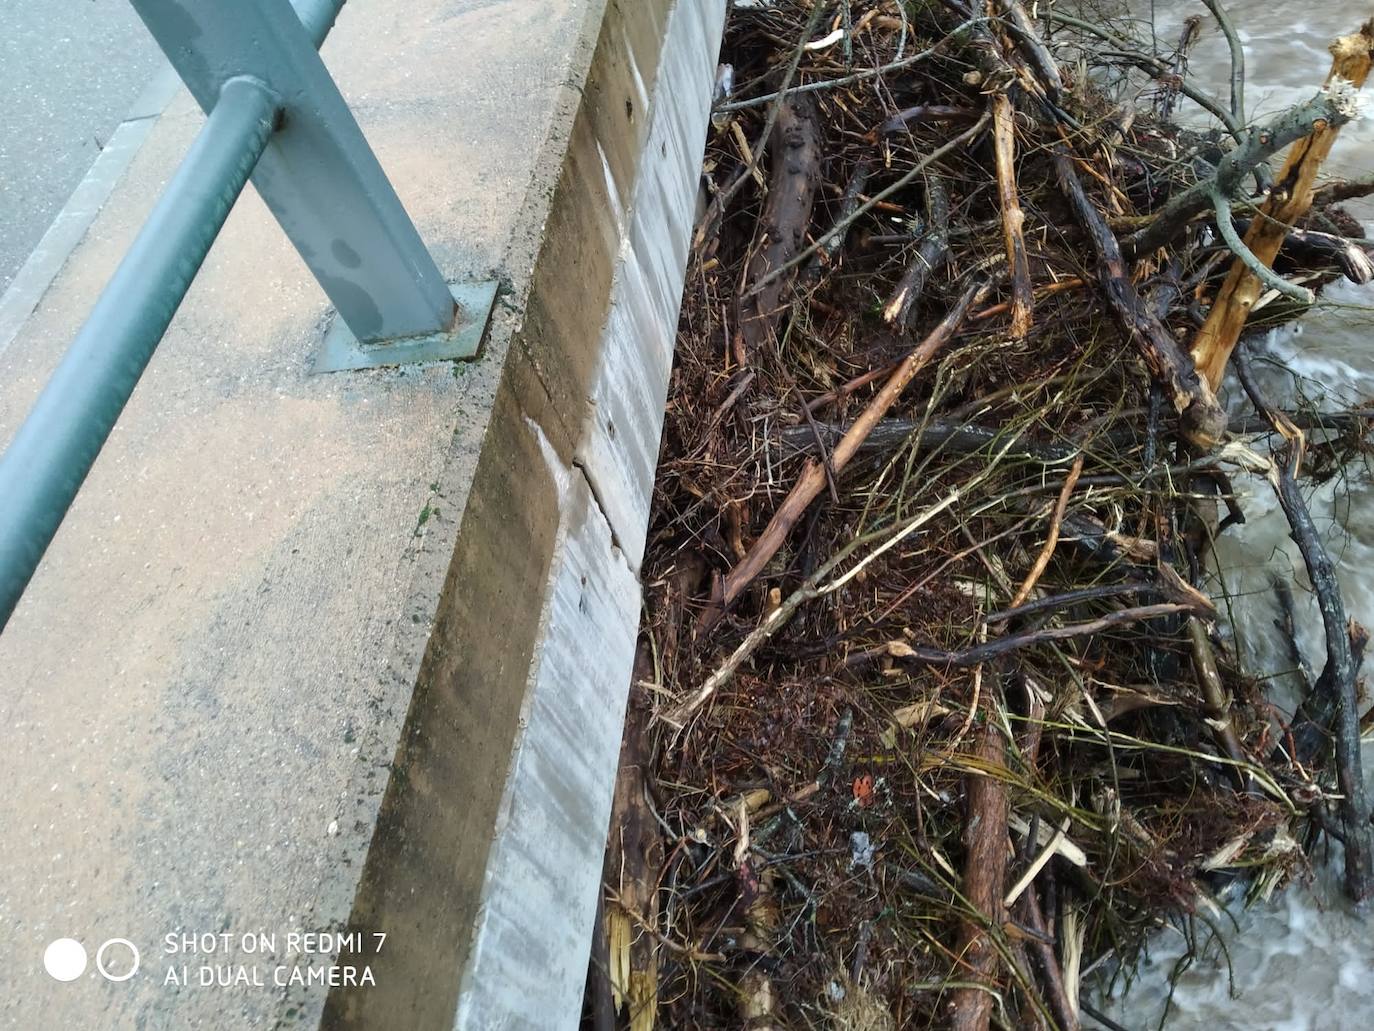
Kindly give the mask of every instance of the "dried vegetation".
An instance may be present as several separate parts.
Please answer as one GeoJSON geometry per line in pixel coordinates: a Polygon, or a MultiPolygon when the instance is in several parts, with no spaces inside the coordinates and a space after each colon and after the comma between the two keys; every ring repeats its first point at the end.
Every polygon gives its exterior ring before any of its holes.
{"type": "MultiPolygon", "coordinates": [[[[1301,866],[1312,826],[1367,836],[1367,808],[1333,787],[1353,759],[1340,744],[1363,636],[1336,611],[1327,669],[1290,725],[1228,651],[1207,571],[1210,540],[1240,517],[1227,469],[1264,469],[1288,495],[1304,454],[1360,447],[1367,412],[1328,416],[1224,410],[1215,391],[1241,326],[1296,317],[1306,290],[1337,274],[1366,278],[1374,268],[1327,190],[1312,211],[1312,169],[1269,168],[1268,159],[1350,118],[1350,85],[1333,80],[1308,103],[1258,127],[1247,125],[1240,76],[1229,103],[1202,96],[1225,127],[1217,134],[1186,133],[1168,120],[1181,95],[1200,96],[1184,73],[1194,25],[1173,50],[1151,53],[1096,22],[1034,17],[1016,2],[737,2],[721,58],[733,84],[717,101],[703,175],[703,204],[688,273],[645,568],[647,601],[607,860],[602,941],[591,973],[592,1027],[1076,1028],[1086,1008],[1079,985],[1101,963],[1128,962],[1159,921],[1209,914],[1216,891],[1239,878],[1265,892],[1301,866]],[[1249,298],[1240,315],[1213,303],[1238,292],[1249,298]]],[[[1346,41],[1368,70],[1369,30],[1346,41]]]]}

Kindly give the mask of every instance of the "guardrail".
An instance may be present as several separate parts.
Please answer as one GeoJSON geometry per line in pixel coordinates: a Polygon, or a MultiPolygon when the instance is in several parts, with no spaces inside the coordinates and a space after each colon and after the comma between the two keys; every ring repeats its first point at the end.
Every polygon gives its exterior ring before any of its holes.
{"type": "Polygon", "coordinates": [[[133,6],[203,110],[207,122],[0,461],[0,626],[2,631],[244,186],[250,178],[339,313],[314,364],[318,372],[475,356],[495,292],[495,283],[447,284],[393,189],[317,51],[345,0],[244,0],[130,0],[133,6]]]}

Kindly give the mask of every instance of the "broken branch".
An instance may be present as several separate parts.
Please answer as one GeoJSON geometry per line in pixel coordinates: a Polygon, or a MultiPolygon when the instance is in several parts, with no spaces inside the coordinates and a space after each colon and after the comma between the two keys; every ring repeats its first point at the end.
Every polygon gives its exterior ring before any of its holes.
{"type": "Polygon", "coordinates": [[[1198,447],[1208,450],[1218,443],[1226,427],[1226,416],[1208,384],[1202,380],[1193,364],[1158,318],[1144,305],[1129,278],[1119,246],[1103,215],[1087,196],[1070,158],[1062,152],[1054,154],[1054,162],[1058,181],[1078,220],[1088,235],[1097,253],[1099,284],[1124,335],[1136,345],[1154,374],[1168,389],[1174,406],[1180,415],[1183,434],[1198,447]]]}
{"type": "Polygon", "coordinates": [[[1210,387],[1218,384],[1253,306],[1266,286],[1274,287],[1273,277],[1257,273],[1257,267],[1270,268],[1290,229],[1310,208],[1316,176],[1342,126],[1355,112],[1355,92],[1367,79],[1374,54],[1374,20],[1355,34],[1339,38],[1332,45],[1333,64],[1323,92],[1344,118],[1330,117],[1315,122],[1311,132],[1293,146],[1272,191],[1244,238],[1244,244],[1191,347],[1196,366],[1210,387]]]}

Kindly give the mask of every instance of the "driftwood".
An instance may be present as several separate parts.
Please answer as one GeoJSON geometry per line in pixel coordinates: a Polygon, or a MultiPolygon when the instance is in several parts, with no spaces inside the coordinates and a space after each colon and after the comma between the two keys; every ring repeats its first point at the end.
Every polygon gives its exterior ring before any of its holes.
{"type": "Polygon", "coordinates": [[[1202,605],[1191,602],[1168,602],[1112,611],[1098,618],[1080,623],[1034,629],[993,639],[962,651],[953,651],[916,646],[904,646],[897,658],[925,665],[968,668],[1006,656],[1020,649],[1047,642],[1088,636],[1113,626],[1143,621],[1202,609],[1202,605]]]}
{"type": "MultiPolygon", "coordinates": [[[[1227,241],[1239,254],[1192,345],[1193,360],[1208,384],[1217,386],[1252,308],[1265,288],[1280,288],[1280,282],[1269,270],[1291,227],[1309,210],[1316,176],[1339,132],[1340,122],[1330,118],[1293,146],[1269,198],[1260,206],[1259,213],[1238,249],[1236,237],[1227,241]]],[[[1361,87],[1368,76],[1374,54],[1374,21],[1370,21],[1358,33],[1337,39],[1332,45],[1333,65],[1326,83],[1326,93],[1353,112],[1354,103],[1352,90],[1361,87]]],[[[1225,236],[1230,230],[1229,211],[1218,204],[1218,225],[1225,236]]]]}
{"type": "MultiPolygon", "coordinates": [[[[811,1024],[882,1031],[900,1027],[1076,1028],[1097,1015],[1078,998],[1085,972],[1118,961],[1124,975],[1159,922],[1185,915],[1215,871],[1276,883],[1302,863],[1289,838],[1310,848],[1318,823],[1342,838],[1332,734],[1342,712],[1334,675],[1313,691],[1279,745],[1262,687],[1227,640],[1208,635],[1222,615],[1197,586],[1210,538],[1226,526],[1212,502],[1237,503],[1226,470],[1267,468],[1255,438],[1204,450],[1237,429],[1271,438],[1275,424],[1252,413],[1227,422],[1186,348],[1232,258],[1208,229],[1221,206],[1230,236],[1244,236],[1281,141],[1246,122],[1243,76],[1220,102],[1238,142],[1197,141],[1149,111],[1131,62],[1090,41],[1064,79],[1036,33],[1055,12],[1006,0],[939,0],[932,6],[853,0],[844,4],[737,4],[721,55],[744,86],[717,113],[702,170],[710,192],[739,181],[739,199],[710,227],[719,244],[696,252],[683,303],[646,551],[645,634],[654,646],[651,796],[665,856],[657,862],[655,926],[618,894],[655,863],[608,871],[610,912],[657,958],[659,1025],[770,1029],[811,1024]],[[821,176],[808,227],[791,257],[768,260],[771,172],[795,95],[816,99],[821,176]],[[1018,343],[1029,298],[1010,287],[1017,259],[1002,200],[1019,205],[1034,324],[1018,343]],[[743,371],[730,360],[744,311],[765,326],[743,371]],[[1165,229],[1166,244],[1133,256],[1112,236],[1165,229]],[[660,591],[689,555],[698,589],[660,591]],[[907,70],[959,19],[940,47],[949,57],[907,70]],[[968,296],[969,283],[996,276],[996,297],[968,296]],[[1003,700],[1018,676],[1027,699],[1003,700]]],[[[1341,213],[1315,212],[1286,235],[1281,274],[1326,281],[1340,260],[1358,277],[1361,245],[1341,213]]],[[[1303,413],[1323,475],[1369,444],[1369,412],[1303,413]]],[[[1156,51],[1170,78],[1183,72],[1197,22],[1156,51]]],[[[1342,109],[1320,96],[1292,137],[1342,109]]],[[[1280,304],[1267,317],[1296,318],[1297,306],[1280,304]]]]}
{"type": "MultiPolygon", "coordinates": [[[[1053,873],[1047,868],[1049,863],[1032,860],[1026,887],[1014,902],[1019,921],[1032,932],[1029,949],[1038,966],[1045,999],[1057,1024],[1057,1031],[1078,1031],[1081,1025],[1053,945],[1054,937],[1050,931],[1037,893],[1036,882],[1042,875],[1052,881],[1053,873]]],[[[1039,750],[1043,735],[1044,702],[1040,699],[1039,688],[1028,677],[1021,675],[1015,678],[1024,689],[1028,700],[1026,718],[1019,740],[1021,762],[1028,771],[1035,771],[1039,760],[1039,750]]],[[[1028,834],[1026,841],[1026,855],[1038,846],[1038,834],[1028,834]]],[[[1046,860],[1052,857],[1052,850],[1046,849],[1046,860]]],[[[1018,884],[1026,880],[1024,875],[1018,884]]]]}
{"type": "Polygon", "coordinates": [[[761,238],[756,241],[745,279],[755,288],[745,291],[740,304],[739,326],[736,341],[736,361],[746,367],[761,343],[771,340],[783,310],[782,299],[788,280],[781,276],[767,277],[790,263],[801,251],[810,222],[819,175],[820,151],[815,103],[807,96],[787,97],[780,105],[774,143],[769,194],[761,222],[761,238]]]}
{"type": "Polygon", "coordinates": [[[1314,190],[1313,201],[1314,206],[1324,207],[1347,200],[1361,198],[1374,194],[1374,177],[1356,180],[1334,180],[1326,183],[1314,190]]]}
{"type": "Polygon", "coordinates": [[[1343,94],[1323,91],[1307,101],[1289,109],[1253,130],[1244,141],[1223,155],[1213,176],[1174,196],[1145,227],[1121,241],[1121,250],[1129,261],[1144,256],[1176,240],[1200,214],[1217,209],[1217,197],[1230,198],[1238,195],[1246,177],[1265,161],[1313,131],[1318,125],[1341,125],[1350,120],[1353,112],[1343,94]]]}
{"type": "MultiPolygon", "coordinates": [[[[907,444],[915,434],[920,445],[926,448],[947,448],[956,453],[990,452],[1008,447],[1007,455],[1031,457],[1049,463],[1069,461],[1075,450],[1069,445],[1031,442],[1018,435],[1011,435],[995,429],[961,421],[942,419],[919,421],[893,418],[880,420],[860,447],[861,451],[888,452],[907,444]]],[[[801,450],[812,451],[816,445],[815,436],[808,425],[786,427],[781,434],[781,440],[785,445],[801,450]]],[[[845,428],[832,422],[818,422],[817,426],[823,446],[832,447],[844,436],[845,428]]]]}
{"type": "Polygon", "coordinates": [[[1288,443],[1281,454],[1275,455],[1270,476],[1300,551],[1322,615],[1327,656],[1324,669],[1315,686],[1328,695],[1323,704],[1327,711],[1334,711],[1334,735],[1342,830],[1345,847],[1345,886],[1347,894],[1358,903],[1374,894],[1374,831],[1370,826],[1370,810],[1363,779],[1356,678],[1357,671],[1343,599],[1332,561],[1321,540],[1297,481],[1305,448],[1305,436],[1272,407],[1254,377],[1244,343],[1236,352],[1236,371],[1251,402],[1288,443]]]}
{"type": "Polygon", "coordinates": [[[923,104],[902,109],[882,123],[875,132],[875,136],[884,136],[903,130],[916,123],[961,121],[974,122],[979,118],[980,112],[974,109],[960,106],[923,104]]]}
{"type": "Polygon", "coordinates": [[[846,187],[841,199],[838,217],[835,226],[824,238],[822,248],[813,258],[807,269],[809,277],[813,280],[820,276],[824,266],[834,261],[844,246],[853,214],[861,203],[863,193],[871,168],[871,161],[865,160],[859,162],[846,187]]]}
{"type": "MultiPolygon", "coordinates": [[[[1369,249],[1374,243],[1307,229],[1289,229],[1281,245],[1278,256],[1298,267],[1306,269],[1337,268],[1346,279],[1358,285],[1374,281],[1374,263],[1369,249]]],[[[1243,237],[1249,232],[1253,221],[1246,219],[1233,219],[1236,233],[1243,237]]]]}
{"type": "MultiPolygon", "coordinates": [[[[959,454],[990,452],[1008,447],[1008,456],[1031,458],[1049,465],[1071,461],[1076,449],[1068,444],[1028,439],[1025,434],[1011,434],[1002,429],[954,419],[915,420],[888,417],[878,422],[860,448],[861,452],[887,453],[914,441],[924,448],[943,448],[959,454]]],[[[1374,408],[1361,408],[1343,412],[1283,411],[1284,418],[1300,429],[1344,433],[1358,429],[1374,419],[1374,408]]],[[[830,449],[843,437],[846,427],[834,422],[821,421],[782,428],[778,438],[784,446],[801,451],[814,451],[818,445],[830,449]]],[[[1096,477],[1085,478],[1085,485],[1111,482],[1144,484],[1160,476],[1194,469],[1190,463],[1146,469],[1136,477],[1115,476],[1111,481],[1096,477]]],[[[1228,420],[1228,433],[1241,435],[1272,433],[1272,425],[1262,416],[1237,414],[1228,420]]],[[[1125,426],[1108,433],[1108,438],[1124,446],[1144,437],[1144,427],[1125,426]]]]}
{"type": "MultiPolygon", "coordinates": [[[[1306,689],[1304,696],[1297,708],[1288,729],[1292,750],[1291,758],[1300,765],[1306,767],[1326,762],[1332,747],[1332,729],[1335,724],[1339,708],[1340,692],[1332,680],[1332,665],[1325,666],[1321,678],[1312,678],[1298,649],[1292,626],[1291,590],[1286,598],[1284,631],[1306,689]]],[[[1364,655],[1369,643],[1369,632],[1352,618],[1347,625],[1352,665],[1357,676],[1362,666],[1364,655]]]]}
{"type": "Polygon", "coordinates": [[[1191,15],[1183,20],[1178,41],[1175,47],[1172,63],[1176,73],[1173,81],[1161,80],[1157,98],[1154,103],[1154,109],[1161,118],[1168,119],[1172,116],[1181,92],[1176,85],[1186,79],[1189,59],[1192,48],[1201,37],[1201,15],[1191,15]]]}
{"type": "MultiPolygon", "coordinates": [[[[649,709],[635,700],[641,692],[635,689],[627,718],[613,798],[611,829],[604,865],[604,878],[608,889],[602,912],[606,971],[598,981],[609,989],[611,1011],[624,1013],[629,1031],[653,1031],[658,1008],[658,942],[643,929],[658,926],[658,876],[663,863],[663,840],[647,796],[650,758],[649,709]]],[[[653,660],[648,647],[642,642],[635,659],[636,683],[653,675],[653,660]]],[[[604,1012],[607,1004],[602,992],[597,991],[597,1012],[604,1012]]]]}
{"type": "Polygon", "coordinates": [[[1108,43],[1118,59],[1134,65],[1178,91],[1217,118],[1237,142],[1243,142],[1247,135],[1244,123],[1232,113],[1228,106],[1218,103],[1214,97],[1194,85],[1189,79],[1179,74],[1178,68],[1171,61],[1144,52],[1108,29],[1057,10],[1042,8],[1040,14],[1045,20],[1068,26],[1108,43]]]}
{"type": "Polygon", "coordinates": [[[926,177],[926,226],[911,261],[883,310],[883,318],[890,324],[906,330],[913,306],[922,295],[929,276],[943,266],[948,253],[949,200],[943,183],[937,174],[932,173],[926,177]]]}
{"type": "Polygon", "coordinates": [[[1101,213],[1087,196],[1071,159],[1063,153],[1057,153],[1054,158],[1058,181],[1078,221],[1090,238],[1097,253],[1099,284],[1123,333],[1140,351],[1155,377],[1165,385],[1175,408],[1180,415],[1183,435],[1194,445],[1206,450],[1218,444],[1226,427],[1226,416],[1209,385],[1200,378],[1192,360],[1182,350],[1159,319],[1143,304],[1127,273],[1126,265],[1117,242],[1101,213]]]}
{"type": "Polygon", "coordinates": [[[1029,948],[1040,970],[1046,1000],[1058,1025],[1058,1031],[1078,1031],[1081,1025],[1066,988],[1061,967],[1055,954],[1036,893],[1033,889],[1024,893],[1018,902],[1020,919],[1033,933],[1029,948]]]}
{"type": "Polygon", "coordinates": [[[1006,21],[1008,32],[1021,55],[1034,72],[1036,80],[1048,99],[1057,105],[1062,89],[1062,80],[1057,62],[1040,36],[1024,7],[1018,0],[998,0],[998,4],[1006,21]]]}
{"type": "Polygon", "coordinates": [[[1194,665],[1215,740],[1223,752],[1237,765],[1232,771],[1242,789],[1248,789],[1247,777],[1238,766],[1248,761],[1230,717],[1231,699],[1223,683],[1212,646],[1201,619],[1192,615],[1187,622],[1194,665]]]}
{"type": "Polygon", "coordinates": [[[1007,743],[1000,730],[990,718],[977,730],[975,759],[990,772],[969,773],[966,777],[967,812],[965,819],[965,841],[966,855],[962,896],[979,917],[964,919],[957,954],[968,975],[966,979],[983,985],[956,989],[950,1004],[950,1027],[956,1031],[985,1031],[989,1027],[994,1001],[992,978],[998,966],[998,953],[990,934],[1001,929],[1004,919],[1003,899],[1009,842],[1008,835],[1009,808],[1005,786],[993,771],[1007,766],[1007,743]]]}
{"type": "Polygon", "coordinates": [[[1202,0],[1212,14],[1228,43],[1231,61],[1230,78],[1230,112],[1237,121],[1244,123],[1245,119],[1244,88],[1245,71],[1244,66],[1244,50],[1240,39],[1227,13],[1219,0],[1202,0]]]}
{"type": "MultiPolygon", "coordinates": [[[[943,319],[902,362],[830,454],[830,470],[836,475],[844,468],[872,429],[891,407],[916,375],[941,349],[962,323],[970,308],[987,294],[989,287],[984,281],[969,286],[943,319]]],[[[745,558],[729,572],[722,582],[722,595],[704,615],[703,628],[710,627],[763,569],[780,547],[801,516],[826,486],[827,472],[824,462],[809,460],[791,491],[745,558]]]]}

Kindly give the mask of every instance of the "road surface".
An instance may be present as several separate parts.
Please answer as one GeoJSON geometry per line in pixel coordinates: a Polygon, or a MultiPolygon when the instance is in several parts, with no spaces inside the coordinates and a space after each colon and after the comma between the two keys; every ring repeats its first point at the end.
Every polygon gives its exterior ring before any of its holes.
{"type": "Polygon", "coordinates": [[[0,185],[0,294],[4,291],[135,100],[165,62],[127,0],[0,0],[0,185]]]}

